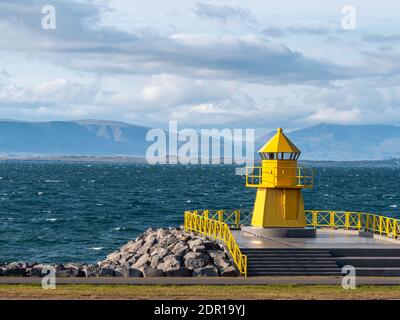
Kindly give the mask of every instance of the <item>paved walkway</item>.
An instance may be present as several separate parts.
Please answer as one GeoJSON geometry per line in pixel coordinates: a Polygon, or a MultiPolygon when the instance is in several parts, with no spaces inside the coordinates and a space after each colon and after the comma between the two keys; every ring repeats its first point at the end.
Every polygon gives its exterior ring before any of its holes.
{"type": "Polygon", "coordinates": [[[400,249],[400,241],[387,238],[375,235],[373,238],[361,237],[359,236],[358,231],[340,230],[324,229],[317,229],[317,238],[263,238],[252,236],[243,236],[240,230],[234,230],[232,233],[240,248],[333,248],[359,248],[380,249],[387,248],[400,249]]]}
{"type": "MultiPolygon", "coordinates": [[[[117,284],[126,285],[158,285],[162,284],[167,285],[254,285],[277,284],[292,284],[315,285],[336,285],[341,284],[342,277],[332,276],[309,276],[305,277],[293,276],[288,277],[274,276],[267,276],[263,277],[250,277],[246,278],[242,277],[232,278],[215,277],[205,278],[175,278],[171,277],[153,278],[120,278],[116,277],[102,278],[58,278],[56,284],[108,284],[113,285],[117,284]]],[[[400,277],[357,277],[357,285],[365,284],[376,285],[400,285],[400,277]]],[[[40,284],[42,279],[31,277],[0,277],[0,284],[40,284]]]]}

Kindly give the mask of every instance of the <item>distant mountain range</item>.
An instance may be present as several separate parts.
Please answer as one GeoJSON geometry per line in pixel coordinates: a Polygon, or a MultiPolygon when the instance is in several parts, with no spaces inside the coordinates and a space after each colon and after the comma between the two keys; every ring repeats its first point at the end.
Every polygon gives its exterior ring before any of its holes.
{"type": "Polygon", "coordinates": [[[0,154],[7,155],[90,155],[98,156],[111,155],[119,155],[144,156],[147,148],[146,135],[149,128],[118,122],[94,120],[68,121],[32,122],[13,121],[8,120],[4,121],[0,121],[0,154]]]}
{"type": "MultiPolygon", "coordinates": [[[[320,123],[320,124],[286,133],[289,138],[302,150],[301,160],[330,160],[341,161],[364,160],[385,160],[395,158],[400,158],[400,127],[389,125],[343,125],[320,123]]],[[[256,151],[260,147],[271,137],[276,133],[274,131],[256,141],[256,151]]]]}
{"type": "MultiPolygon", "coordinates": [[[[77,156],[132,156],[143,157],[150,142],[146,142],[146,134],[150,128],[120,122],[96,120],[33,122],[28,122],[8,120],[0,120],[0,155],[7,156],[31,156],[35,155],[48,156],[70,155],[77,156]]],[[[387,125],[341,125],[321,123],[317,125],[285,133],[302,151],[301,160],[332,160],[341,161],[364,160],[383,160],[395,158],[400,158],[400,127],[387,125]]],[[[256,140],[256,151],[276,132],[274,131],[256,140]]]]}

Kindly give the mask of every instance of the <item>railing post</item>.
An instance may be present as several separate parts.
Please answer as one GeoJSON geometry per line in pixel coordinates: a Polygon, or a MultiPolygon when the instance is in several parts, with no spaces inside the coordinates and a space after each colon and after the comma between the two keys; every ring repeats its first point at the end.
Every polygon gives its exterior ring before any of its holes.
{"type": "Polygon", "coordinates": [[[349,212],[346,211],[345,214],[345,228],[348,229],[349,229],[349,224],[350,226],[349,221],[349,212]]]}
{"type": "Polygon", "coordinates": [[[336,212],[334,211],[330,211],[330,227],[333,228],[335,227],[335,216],[336,212]]]}
{"type": "Polygon", "coordinates": [[[236,227],[239,227],[240,225],[241,218],[240,214],[240,210],[236,210],[235,221],[236,227]]]}
{"type": "Polygon", "coordinates": [[[312,211],[312,223],[315,229],[317,226],[317,220],[318,222],[317,218],[318,212],[316,211],[312,211]]]}

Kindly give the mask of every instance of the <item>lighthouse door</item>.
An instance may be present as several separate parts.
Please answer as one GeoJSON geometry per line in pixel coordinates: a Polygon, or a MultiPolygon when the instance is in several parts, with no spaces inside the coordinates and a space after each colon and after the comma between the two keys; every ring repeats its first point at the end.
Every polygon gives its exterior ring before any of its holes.
{"type": "Polygon", "coordinates": [[[284,219],[286,220],[297,219],[298,203],[298,194],[299,194],[298,190],[294,189],[284,189],[283,198],[284,219]]]}

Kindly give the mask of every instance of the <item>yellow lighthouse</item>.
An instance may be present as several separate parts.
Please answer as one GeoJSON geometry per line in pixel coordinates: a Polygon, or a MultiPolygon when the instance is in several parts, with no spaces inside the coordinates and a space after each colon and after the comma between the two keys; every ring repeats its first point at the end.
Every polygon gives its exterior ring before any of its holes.
{"type": "Polygon", "coordinates": [[[256,187],[257,191],[254,206],[252,220],[252,226],[262,228],[306,228],[306,222],[303,199],[301,189],[313,187],[313,170],[298,167],[297,162],[301,152],[285,135],[280,127],[276,133],[259,151],[262,161],[261,167],[246,167],[246,187],[256,187]]]}

